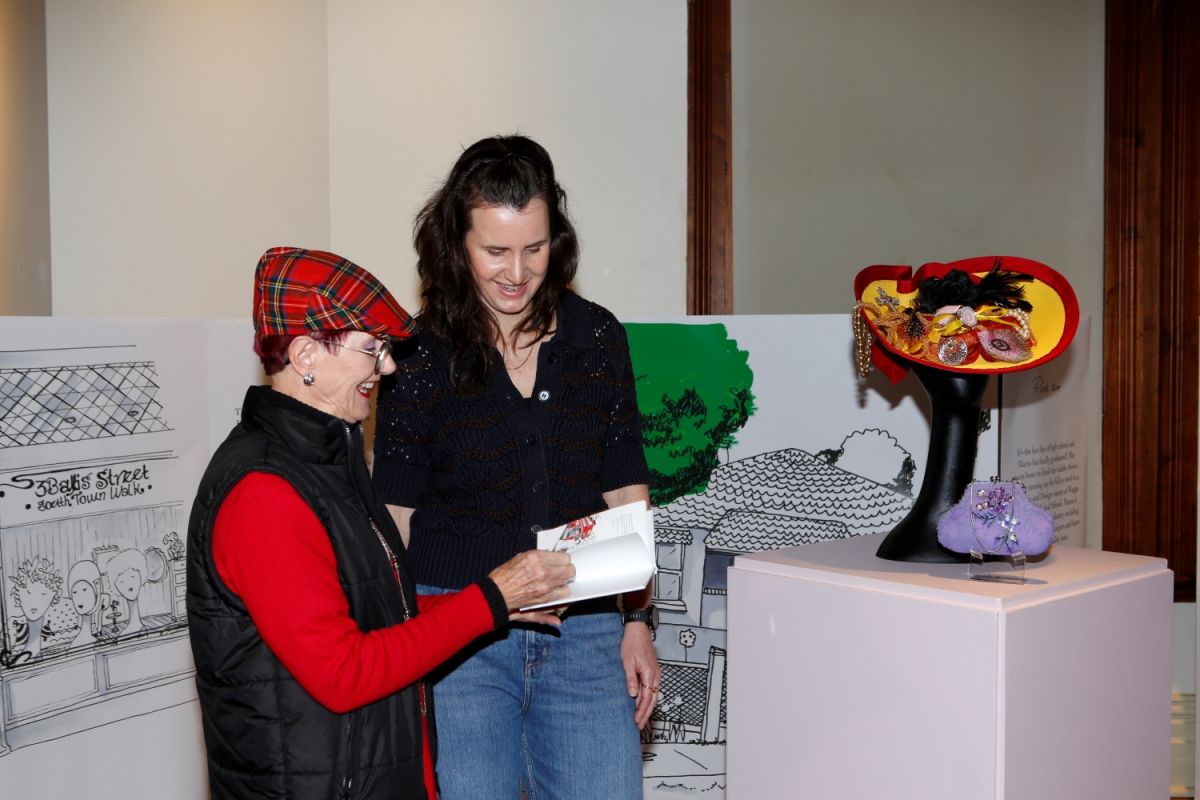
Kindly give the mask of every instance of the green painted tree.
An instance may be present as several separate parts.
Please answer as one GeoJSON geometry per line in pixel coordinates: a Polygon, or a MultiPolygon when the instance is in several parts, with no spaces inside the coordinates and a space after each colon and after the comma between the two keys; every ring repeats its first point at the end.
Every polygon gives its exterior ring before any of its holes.
{"type": "Polygon", "coordinates": [[[684,495],[702,492],[707,486],[711,471],[719,464],[720,454],[736,444],[735,435],[755,412],[752,371],[747,364],[749,353],[738,349],[737,342],[730,338],[723,324],[692,325],[684,324],[626,324],[637,386],[638,403],[642,421],[646,456],[651,475],[651,501],[662,506],[684,495]]]}

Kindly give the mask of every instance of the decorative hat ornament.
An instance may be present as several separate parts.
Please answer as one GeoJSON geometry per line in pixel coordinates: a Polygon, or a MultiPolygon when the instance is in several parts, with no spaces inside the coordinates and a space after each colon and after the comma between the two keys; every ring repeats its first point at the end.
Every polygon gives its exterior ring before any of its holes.
{"type": "Polygon", "coordinates": [[[930,444],[922,486],[908,515],[885,537],[877,552],[882,559],[945,563],[964,560],[962,555],[938,544],[937,519],[962,497],[974,471],[981,400],[990,375],[1040,367],[1066,350],[1078,328],[1078,301],[1067,280],[1045,264],[1025,258],[986,256],[945,263],[926,263],[914,273],[909,266],[871,266],[860,271],[854,281],[855,304],[852,318],[858,374],[866,379],[873,364],[895,384],[911,369],[928,393],[932,404],[930,444]]]}
{"type": "Polygon", "coordinates": [[[865,378],[872,363],[894,382],[898,382],[913,363],[965,374],[992,374],[1032,368],[1053,359],[1067,348],[1079,323],[1077,298],[1066,279],[1045,264],[1024,258],[987,256],[941,264],[929,263],[914,272],[907,266],[871,266],[860,271],[854,283],[856,301],[854,323],[858,369],[865,378]]]}

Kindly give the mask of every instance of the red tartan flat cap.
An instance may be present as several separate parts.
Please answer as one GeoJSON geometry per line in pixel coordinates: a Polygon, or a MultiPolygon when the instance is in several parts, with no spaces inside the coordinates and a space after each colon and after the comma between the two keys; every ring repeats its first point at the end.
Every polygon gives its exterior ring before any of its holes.
{"type": "Polygon", "coordinates": [[[383,284],[370,273],[352,262],[333,253],[290,247],[277,247],[266,251],[256,266],[252,320],[259,335],[299,335],[317,331],[358,330],[405,340],[412,335],[413,320],[391,295],[383,284]]]}

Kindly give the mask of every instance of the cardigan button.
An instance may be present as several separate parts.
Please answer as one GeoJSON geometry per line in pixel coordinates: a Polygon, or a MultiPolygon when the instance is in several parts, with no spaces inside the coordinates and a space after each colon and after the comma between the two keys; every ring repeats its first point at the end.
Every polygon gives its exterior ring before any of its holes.
{"type": "Polygon", "coordinates": [[[547,364],[556,364],[558,357],[556,353],[550,353],[547,358],[547,364]]]}
{"type": "Polygon", "coordinates": [[[544,486],[541,481],[537,481],[532,484],[531,490],[534,494],[539,493],[543,490],[544,486]]]}
{"type": "Polygon", "coordinates": [[[550,392],[544,388],[543,390],[539,391],[537,396],[540,401],[547,401],[550,397],[550,392]]]}
{"type": "Polygon", "coordinates": [[[534,524],[530,526],[530,532],[535,535],[539,533],[543,530],[542,526],[538,524],[534,524]]]}
{"type": "Polygon", "coordinates": [[[538,442],[538,436],[532,433],[527,436],[526,440],[527,444],[531,446],[535,446],[538,442]]]}

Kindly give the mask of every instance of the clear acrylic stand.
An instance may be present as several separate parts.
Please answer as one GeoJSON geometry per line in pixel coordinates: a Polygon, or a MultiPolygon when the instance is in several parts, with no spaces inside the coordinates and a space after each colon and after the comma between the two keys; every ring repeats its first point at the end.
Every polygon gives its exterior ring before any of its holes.
{"type": "Polygon", "coordinates": [[[1006,554],[994,554],[972,549],[967,567],[968,579],[995,582],[1021,584],[1026,583],[1026,556],[1022,550],[1014,550],[1006,554]]]}

